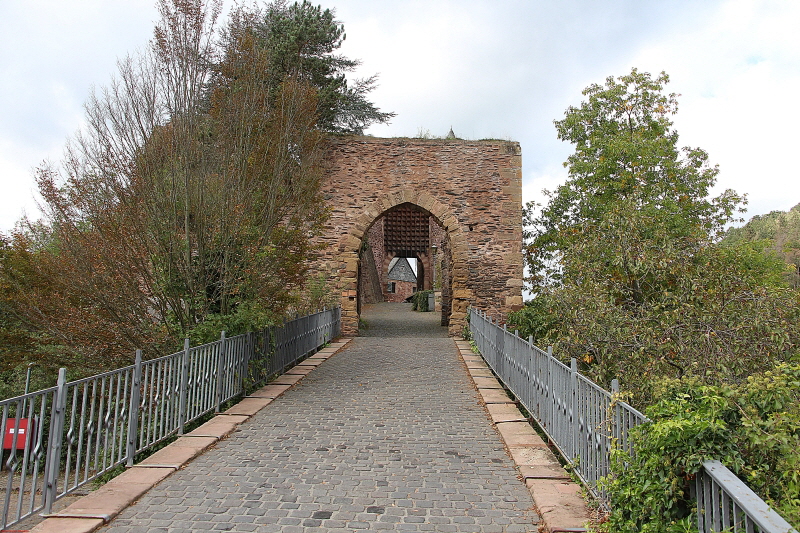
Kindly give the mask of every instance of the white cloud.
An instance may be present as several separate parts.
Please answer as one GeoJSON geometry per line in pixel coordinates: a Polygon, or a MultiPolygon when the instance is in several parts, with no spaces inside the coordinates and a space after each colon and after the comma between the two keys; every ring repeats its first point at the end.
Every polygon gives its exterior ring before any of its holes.
{"type": "Polygon", "coordinates": [[[800,31],[800,4],[790,2],[733,0],[723,4],[705,26],[665,40],[640,51],[634,61],[645,69],[667,71],[671,77],[670,89],[681,94],[679,114],[674,119],[683,144],[700,147],[709,152],[711,161],[721,165],[717,190],[730,188],[749,195],[751,215],[775,209],[787,209],[800,202],[800,173],[790,160],[800,141],[797,125],[800,121],[800,108],[793,103],[800,91],[800,31]]]}
{"type": "MultiPolygon", "coordinates": [[[[581,104],[581,89],[610,75],[625,75],[633,66],[655,73],[665,70],[672,76],[671,89],[683,94],[676,124],[682,143],[703,147],[721,167],[720,186],[750,193],[752,214],[792,206],[800,200],[798,172],[790,159],[798,144],[798,106],[794,103],[800,88],[800,3],[781,0],[714,0],[709,2],[644,0],[589,1],[506,0],[499,2],[456,0],[376,2],[372,0],[332,0],[323,7],[335,7],[349,34],[341,53],[364,61],[359,76],[380,72],[380,86],[371,96],[380,108],[398,113],[392,124],[369,129],[376,136],[414,136],[420,127],[441,136],[452,126],[457,135],[468,138],[512,138],[522,144],[525,198],[538,198],[541,187],[553,188],[567,176],[561,165],[572,147],[557,140],[552,121],[562,117],[567,106],[581,104]]],[[[82,2],[4,0],[0,2],[0,181],[3,185],[0,212],[13,213],[30,198],[17,190],[31,190],[31,168],[44,158],[59,159],[64,140],[81,124],[81,106],[91,86],[107,84],[117,58],[146,45],[156,16],[153,0],[86,0],[82,2]]]]}

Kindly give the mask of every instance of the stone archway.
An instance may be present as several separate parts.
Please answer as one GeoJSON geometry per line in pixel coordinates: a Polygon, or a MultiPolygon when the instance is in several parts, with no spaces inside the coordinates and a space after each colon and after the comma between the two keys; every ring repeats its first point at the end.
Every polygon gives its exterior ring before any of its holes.
{"type": "Polygon", "coordinates": [[[344,243],[344,250],[337,256],[340,263],[356,266],[355,270],[347,268],[340,279],[347,286],[356,287],[342,292],[341,303],[343,310],[343,330],[351,330],[354,321],[357,330],[357,322],[360,311],[358,303],[359,271],[359,254],[368,231],[376,221],[395,208],[408,204],[414,205],[433,216],[446,233],[448,242],[449,262],[449,283],[445,303],[446,323],[450,328],[451,333],[459,333],[464,326],[471,293],[467,283],[466,252],[468,248],[458,219],[447,208],[428,193],[410,190],[401,190],[383,198],[377,205],[367,210],[355,221],[344,243]]]}
{"type": "Polygon", "coordinates": [[[519,144],[506,141],[487,141],[384,139],[365,137],[343,137],[329,139],[327,175],[321,190],[332,213],[323,234],[319,239],[322,249],[315,270],[327,273],[328,281],[339,290],[343,312],[343,332],[348,335],[358,334],[358,311],[359,252],[365,236],[371,225],[386,212],[404,203],[410,203],[428,212],[439,221],[449,237],[451,260],[452,306],[449,328],[451,334],[458,335],[465,324],[468,305],[476,305],[493,314],[502,314],[522,306],[522,233],[521,160],[519,144]]]}

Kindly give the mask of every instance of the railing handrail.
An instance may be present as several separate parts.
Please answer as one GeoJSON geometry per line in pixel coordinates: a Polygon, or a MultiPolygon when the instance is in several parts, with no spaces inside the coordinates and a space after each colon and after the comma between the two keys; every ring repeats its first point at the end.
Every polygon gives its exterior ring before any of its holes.
{"type": "MultiPolygon", "coordinates": [[[[747,520],[764,532],[787,533],[798,533],[795,529],[732,472],[718,460],[708,460],[703,462],[704,474],[723,491],[726,497],[732,501],[727,504],[716,499],[710,494],[711,506],[718,506],[729,505],[730,509],[723,508],[723,513],[717,513],[706,518],[702,513],[698,513],[698,529],[705,532],[720,531],[731,527],[730,516],[735,516],[734,506],[743,512],[747,520]]],[[[697,480],[698,501],[705,496],[710,484],[699,476],[697,480]]],[[[750,531],[753,530],[746,525],[743,529],[750,531]]]]}

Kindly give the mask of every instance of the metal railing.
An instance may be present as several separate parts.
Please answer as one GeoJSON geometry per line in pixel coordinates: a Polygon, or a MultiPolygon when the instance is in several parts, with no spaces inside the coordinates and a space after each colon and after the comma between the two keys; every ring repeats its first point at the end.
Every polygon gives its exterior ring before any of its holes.
{"type": "Polygon", "coordinates": [[[0,529],[4,529],[38,512],[51,513],[53,503],[120,465],[133,465],[135,455],[171,437],[182,434],[186,425],[211,412],[219,412],[221,405],[265,383],[268,379],[312,353],[341,332],[340,309],[335,308],[295,319],[282,326],[226,338],[224,332],[218,341],[193,347],[186,338],[183,351],[143,362],[141,350],[137,350],[134,365],[68,383],[65,368],[59,371],[57,386],[0,401],[0,430],[3,436],[3,449],[0,493],[3,497],[0,529]]]}
{"type": "MultiPolygon", "coordinates": [[[[607,391],[579,373],[574,357],[568,367],[553,357],[551,348],[545,351],[497,324],[487,315],[475,309],[469,309],[469,325],[475,344],[490,368],[530,414],[567,461],[572,465],[574,473],[602,504],[608,506],[608,496],[596,481],[610,473],[610,453],[613,446],[632,453],[632,445],[628,435],[630,429],[649,420],[642,413],[615,397],[619,387],[615,379],[612,383],[612,392],[607,391]]],[[[775,533],[798,533],[723,465],[716,461],[708,461],[697,477],[698,529],[704,533],[719,532],[728,528],[732,531],[775,533]]]]}
{"type": "Polygon", "coordinates": [[[698,511],[697,520],[698,530],[705,533],[717,532],[750,533],[758,532],[771,533],[798,533],[795,529],[747,486],[732,472],[716,460],[703,462],[703,469],[696,478],[696,494],[698,511]]]}

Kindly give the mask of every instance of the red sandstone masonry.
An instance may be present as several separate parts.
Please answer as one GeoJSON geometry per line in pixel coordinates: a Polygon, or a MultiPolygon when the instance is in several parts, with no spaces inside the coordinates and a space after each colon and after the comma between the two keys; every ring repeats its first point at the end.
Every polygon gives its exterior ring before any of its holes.
{"type": "Polygon", "coordinates": [[[492,314],[502,314],[522,306],[522,232],[521,159],[519,143],[502,141],[481,141],[394,139],[362,137],[332,138],[329,147],[329,169],[323,188],[324,197],[331,208],[331,217],[320,240],[325,244],[316,269],[327,273],[340,292],[343,312],[343,335],[357,334],[358,254],[362,240],[376,219],[388,210],[405,202],[410,202],[430,212],[447,232],[451,250],[452,313],[450,323],[450,334],[459,334],[465,324],[467,307],[474,304],[492,314]]]}

